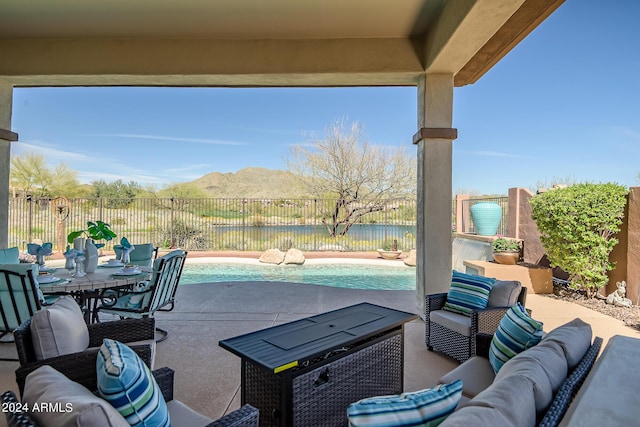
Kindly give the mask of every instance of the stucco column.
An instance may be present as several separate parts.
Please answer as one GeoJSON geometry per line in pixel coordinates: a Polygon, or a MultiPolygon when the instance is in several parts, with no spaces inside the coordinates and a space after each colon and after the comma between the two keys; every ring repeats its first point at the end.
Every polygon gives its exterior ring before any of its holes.
{"type": "Polygon", "coordinates": [[[414,137],[414,142],[417,146],[418,183],[417,188],[417,246],[416,281],[418,313],[424,317],[424,296],[428,294],[447,291],[450,285],[452,266],[452,142],[457,136],[457,130],[451,128],[452,122],[454,78],[452,74],[426,74],[418,81],[418,132],[414,137]]]}
{"type": "Polygon", "coordinates": [[[10,131],[11,127],[12,98],[13,90],[13,86],[4,81],[0,80],[0,248],[6,248],[8,245],[8,222],[9,200],[9,181],[10,159],[10,147],[11,141],[17,140],[17,134],[10,131]]]}

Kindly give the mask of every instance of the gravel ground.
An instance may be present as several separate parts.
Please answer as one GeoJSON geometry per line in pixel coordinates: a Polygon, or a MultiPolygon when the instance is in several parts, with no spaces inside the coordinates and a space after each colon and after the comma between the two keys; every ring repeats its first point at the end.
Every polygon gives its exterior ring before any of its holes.
{"type": "Polygon", "coordinates": [[[615,305],[606,304],[604,297],[594,298],[587,298],[584,292],[571,289],[565,286],[554,284],[554,294],[545,295],[551,298],[560,299],[578,304],[593,310],[612,317],[622,321],[627,325],[640,330],[640,306],[634,305],[629,308],[613,306],[615,305]]]}

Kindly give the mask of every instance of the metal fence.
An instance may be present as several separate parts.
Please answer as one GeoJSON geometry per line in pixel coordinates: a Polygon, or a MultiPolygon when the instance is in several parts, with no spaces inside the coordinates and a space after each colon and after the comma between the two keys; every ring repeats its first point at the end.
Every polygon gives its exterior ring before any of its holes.
{"type": "Polygon", "coordinates": [[[161,248],[181,247],[188,250],[211,251],[235,250],[248,251],[260,251],[272,248],[288,249],[294,247],[308,251],[324,250],[367,251],[390,246],[395,239],[400,250],[415,249],[416,223],[416,199],[397,199],[384,201],[381,210],[367,214],[343,236],[331,237],[321,221],[335,206],[335,200],[315,199],[179,199],[144,198],[126,199],[100,198],[68,199],[64,198],[42,199],[18,197],[9,200],[9,246],[26,247],[26,243],[35,241],[52,242],[56,251],[64,251],[68,232],[86,229],[87,222],[100,220],[110,224],[112,229],[118,235],[117,241],[105,242],[108,251],[124,236],[133,244],[150,242],[161,248]]]}

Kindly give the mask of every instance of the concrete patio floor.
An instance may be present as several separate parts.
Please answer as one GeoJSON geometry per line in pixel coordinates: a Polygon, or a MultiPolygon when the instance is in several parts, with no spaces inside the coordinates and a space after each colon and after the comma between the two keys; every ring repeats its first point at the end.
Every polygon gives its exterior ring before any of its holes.
{"type": "MultiPolygon", "coordinates": [[[[267,282],[228,282],[180,286],[177,295],[177,304],[172,312],[157,313],[156,319],[159,326],[169,331],[168,339],[158,345],[155,367],[169,366],[176,371],[174,395],[178,399],[205,415],[215,419],[240,406],[240,359],[217,345],[219,340],[358,303],[367,302],[416,313],[415,291],[390,291],[356,290],[302,284],[267,282]]],[[[640,338],[640,332],[612,318],[578,305],[537,295],[528,295],[527,307],[532,309],[533,317],[544,322],[546,332],[577,317],[591,324],[595,335],[603,337],[606,343],[615,334],[640,338]]],[[[433,386],[442,375],[457,366],[457,362],[447,356],[427,351],[424,340],[424,322],[419,319],[406,324],[405,345],[405,391],[413,391],[433,386]]],[[[10,389],[17,391],[14,374],[18,362],[1,362],[0,367],[0,387],[2,391],[10,389]]],[[[11,344],[1,344],[0,357],[15,357],[15,347],[11,344]]],[[[2,416],[0,425],[7,425],[2,416]]]]}

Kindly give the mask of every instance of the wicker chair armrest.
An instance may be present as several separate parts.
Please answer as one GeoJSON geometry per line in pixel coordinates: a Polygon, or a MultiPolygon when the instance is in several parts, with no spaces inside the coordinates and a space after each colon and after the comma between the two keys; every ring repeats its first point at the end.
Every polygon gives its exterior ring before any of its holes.
{"type": "Polygon", "coordinates": [[[155,318],[142,318],[140,319],[129,319],[90,324],[88,327],[90,340],[89,347],[94,347],[101,346],[104,338],[110,338],[125,343],[138,341],[151,340],[155,338],[155,318]]]}
{"type": "Polygon", "coordinates": [[[13,334],[20,365],[24,365],[31,362],[36,361],[35,353],[32,342],[32,336],[30,328],[31,320],[30,318],[14,330],[13,334]]]}
{"type": "Polygon", "coordinates": [[[425,312],[427,315],[428,320],[428,314],[432,311],[441,310],[446,302],[447,298],[447,293],[439,293],[437,294],[430,294],[425,296],[425,312]]]}
{"type": "MultiPolygon", "coordinates": [[[[18,368],[15,372],[17,385],[22,396],[27,375],[44,365],[49,365],[63,374],[73,381],[78,383],[93,391],[97,390],[97,385],[96,360],[99,349],[94,349],[81,352],[59,356],[40,361],[32,362],[18,368]]],[[[151,345],[137,345],[131,347],[145,363],[149,367],[151,363],[151,345]]]]}
{"type": "Polygon", "coordinates": [[[241,427],[258,427],[259,415],[259,410],[248,404],[245,404],[239,409],[230,413],[219,419],[207,425],[206,427],[222,427],[226,426],[241,427]]]}
{"type": "Polygon", "coordinates": [[[489,351],[490,345],[494,334],[488,334],[480,333],[475,335],[475,355],[483,357],[488,359],[489,355],[489,351]]]}
{"type": "Polygon", "coordinates": [[[174,371],[171,368],[165,367],[154,370],[152,373],[161,391],[166,402],[173,400],[174,371]]]}
{"type": "Polygon", "coordinates": [[[492,335],[497,330],[501,320],[510,307],[488,307],[484,309],[473,310],[471,314],[471,334],[474,335],[479,333],[490,334],[492,335]]]}

